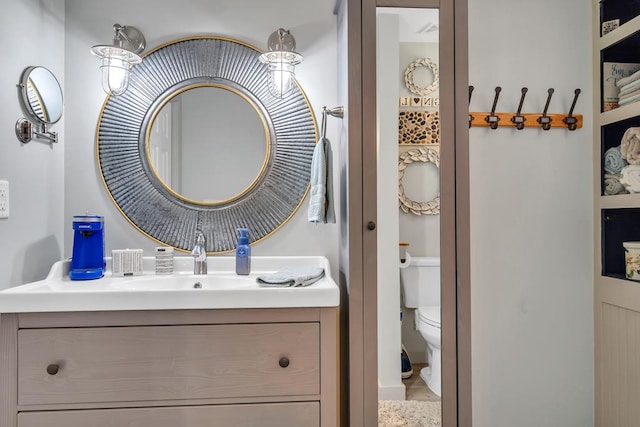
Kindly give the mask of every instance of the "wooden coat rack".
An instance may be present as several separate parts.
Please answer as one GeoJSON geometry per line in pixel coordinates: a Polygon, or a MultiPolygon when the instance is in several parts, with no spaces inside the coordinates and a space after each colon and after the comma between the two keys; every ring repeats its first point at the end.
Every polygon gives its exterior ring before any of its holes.
{"type": "MultiPolygon", "coordinates": [[[[583,126],[583,115],[573,115],[574,108],[581,90],[577,88],[574,93],[574,98],[568,114],[547,114],[548,109],[554,90],[553,88],[548,89],[548,96],[544,109],[542,113],[521,113],[524,99],[528,90],[526,87],[522,88],[520,101],[517,112],[513,113],[507,113],[495,112],[499,96],[501,91],[501,87],[496,87],[493,105],[490,112],[469,112],[469,127],[475,126],[480,127],[488,127],[492,129],[505,128],[514,128],[518,130],[522,130],[526,127],[533,128],[540,128],[545,131],[554,128],[563,128],[573,131],[583,126]]],[[[474,87],[473,86],[469,86],[469,100],[470,102],[474,87]]]]}

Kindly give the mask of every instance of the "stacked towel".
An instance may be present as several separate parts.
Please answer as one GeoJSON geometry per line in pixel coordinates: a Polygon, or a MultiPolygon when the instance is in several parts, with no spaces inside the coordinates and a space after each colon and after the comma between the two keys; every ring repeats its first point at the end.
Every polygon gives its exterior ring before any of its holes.
{"type": "Polygon", "coordinates": [[[638,87],[629,87],[629,89],[619,95],[619,99],[624,99],[629,98],[636,95],[640,93],[640,81],[637,83],[639,83],[638,87]]]}
{"type": "Polygon", "coordinates": [[[263,287],[306,287],[318,281],[324,277],[324,268],[301,268],[295,269],[290,269],[282,270],[271,274],[259,276],[256,278],[256,282],[263,287]]]}
{"type": "Polygon", "coordinates": [[[616,86],[620,88],[619,101],[620,106],[632,103],[640,100],[640,71],[637,71],[631,75],[627,77],[622,78],[616,82],[616,86]]]}
{"type": "Polygon", "coordinates": [[[619,146],[613,147],[607,150],[604,155],[604,169],[606,173],[613,174],[620,174],[621,170],[628,164],[626,160],[623,157],[619,146]]]}
{"type": "Polygon", "coordinates": [[[308,212],[308,221],[316,223],[320,222],[325,223],[335,223],[335,217],[333,197],[333,182],[332,159],[333,155],[330,143],[328,139],[324,137],[317,142],[314,150],[311,167],[310,184],[310,198],[308,212]]]}
{"type": "Polygon", "coordinates": [[[631,127],[626,130],[623,136],[621,144],[620,149],[622,156],[629,164],[634,165],[640,165],[640,127],[631,127]]]}
{"type": "Polygon", "coordinates": [[[639,93],[632,96],[624,97],[620,97],[618,104],[621,106],[629,104],[636,102],[640,99],[640,93],[639,93]]]}
{"type": "Polygon", "coordinates": [[[631,76],[624,77],[616,81],[616,86],[620,87],[621,88],[630,84],[636,81],[640,81],[640,71],[637,71],[630,75],[631,76]]]}

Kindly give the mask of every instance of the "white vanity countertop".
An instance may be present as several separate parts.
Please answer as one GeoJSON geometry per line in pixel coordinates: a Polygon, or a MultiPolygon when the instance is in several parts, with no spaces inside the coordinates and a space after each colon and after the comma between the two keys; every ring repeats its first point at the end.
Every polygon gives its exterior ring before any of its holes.
{"type": "Polygon", "coordinates": [[[111,277],[110,258],[107,258],[107,271],[102,279],[73,281],[68,278],[70,260],[55,262],[46,279],[0,291],[0,313],[33,312],[140,310],[193,309],[289,308],[300,307],[334,307],[339,305],[339,288],[332,278],[327,258],[322,256],[284,257],[252,257],[252,273],[247,276],[235,275],[235,258],[215,256],[208,258],[208,275],[193,275],[193,259],[187,256],[174,258],[174,273],[170,275],[156,275],[154,271],[154,257],[144,257],[144,273],[140,276],[122,277],[111,277]],[[255,277],[288,268],[309,268],[324,267],[325,275],[321,280],[307,287],[259,287],[255,277]],[[193,288],[196,283],[200,284],[201,288],[193,288]]]}

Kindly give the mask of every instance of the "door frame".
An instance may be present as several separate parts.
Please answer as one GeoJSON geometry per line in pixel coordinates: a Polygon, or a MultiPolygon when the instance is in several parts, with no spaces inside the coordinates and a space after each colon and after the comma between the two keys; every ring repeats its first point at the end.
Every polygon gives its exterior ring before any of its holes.
{"type": "Polygon", "coordinates": [[[377,426],[377,251],[376,214],[377,210],[376,165],[376,7],[440,8],[440,100],[441,122],[441,251],[442,351],[447,357],[442,360],[443,389],[442,414],[443,427],[472,425],[471,377],[470,260],[469,175],[468,90],[468,0],[347,0],[336,8],[344,13],[338,17],[348,29],[347,43],[348,113],[348,147],[344,150],[348,196],[346,202],[345,251],[341,251],[341,266],[348,290],[349,426],[377,426]],[[454,96],[442,96],[448,92],[454,96]]]}

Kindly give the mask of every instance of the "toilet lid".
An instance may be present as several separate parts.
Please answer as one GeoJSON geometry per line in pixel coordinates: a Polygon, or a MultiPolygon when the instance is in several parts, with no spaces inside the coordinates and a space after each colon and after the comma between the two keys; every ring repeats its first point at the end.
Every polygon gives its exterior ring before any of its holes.
{"type": "Polygon", "coordinates": [[[420,320],[430,325],[435,327],[440,328],[441,324],[440,325],[441,317],[440,306],[427,306],[423,307],[419,307],[416,311],[416,314],[420,320]]]}

